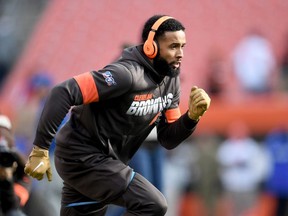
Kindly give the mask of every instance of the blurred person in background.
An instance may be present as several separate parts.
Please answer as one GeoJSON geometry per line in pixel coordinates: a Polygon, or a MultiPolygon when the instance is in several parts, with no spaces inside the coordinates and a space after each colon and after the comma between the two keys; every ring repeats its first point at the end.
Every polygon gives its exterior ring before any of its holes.
{"type": "Polygon", "coordinates": [[[207,74],[207,91],[211,97],[216,97],[223,96],[223,94],[227,94],[227,93],[226,89],[229,83],[229,70],[228,64],[225,59],[223,52],[220,48],[213,48],[209,53],[207,60],[206,68],[207,74]]]}
{"type": "Polygon", "coordinates": [[[156,15],[149,18],[144,26],[142,34],[142,44],[124,50],[121,59],[108,65],[102,69],[81,74],[67,80],[57,85],[51,90],[41,116],[36,132],[33,148],[25,167],[25,172],[39,180],[43,179],[46,174],[50,182],[52,178],[49,155],[49,148],[60,124],[67,113],[72,107],[70,120],[58,131],[56,138],[55,160],[56,168],[64,183],[62,191],[61,215],[106,215],[107,205],[114,204],[126,207],[125,215],[165,215],[167,208],[166,199],[160,191],[141,175],[137,173],[127,165],[129,161],[154,127],[157,127],[157,137],[160,144],[167,149],[175,148],[193,133],[200,119],[210,105],[210,98],[203,89],[193,86],[189,94],[187,111],[182,115],[179,108],[180,92],[180,83],[179,76],[184,47],[186,43],[185,29],[179,21],[171,17],[156,15]]]}
{"type": "Polygon", "coordinates": [[[166,215],[168,216],[172,216],[176,215],[180,216],[197,215],[206,216],[203,206],[203,199],[199,196],[197,188],[200,177],[199,162],[200,159],[199,154],[199,150],[195,143],[193,139],[187,140],[180,146],[172,152],[167,152],[165,165],[164,166],[164,192],[167,197],[167,201],[169,205],[169,210],[166,215]]]}
{"type": "Polygon", "coordinates": [[[219,145],[216,155],[219,166],[219,177],[222,185],[223,193],[223,199],[220,199],[226,208],[219,211],[221,216],[238,216],[245,215],[245,213],[249,211],[257,205],[260,193],[261,185],[265,179],[269,168],[269,163],[265,151],[255,139],[253,139],[250,133],[249,128],[243,121],[235,121],[229,126],[225,140],[219,145]]]}
{"type": "Polygon", "coordinates": [[[269,41],[259,30],[253,29],[237,44],[233,53],[232,58],[233,69],[235,77],[241,91],[245,93],[255,94],[268,93],[275,90],[276,66],[276,62],[274,52],[271,45],[269,41]]]}
{"type": "Polygon", "coordinates": [[[279,127],[275,128],[267,134],[264,144],[269,154],[271,163],[271,168],[266,180],[264,189],[265,193],[273,198],[272,204],[270,205],[274,206],[274,213],[267,216],[283,216],[288,215],[288,171],[287,173],[288,167],[288,127],[284,125],[279,127]]]}
{"type": "Polygon", "coordinates": [[[0,215],[7,216],[25,216],[24,212],[22,211],[28,200],[29,199],[31,182],[30,178],[24,173],[25,158],[19,152],[15,147],[14,140],[14,136],[12,132],[12,125],[10,119],[6,115],[0,114],[0,215]]]}
{"type": "MultiPolygon", "coordinates": [[[[48,94],[53,84],[53,79],[49,72],[44,69],[34,69],[29,77],[27,77],[26,85],[26,89],[23,93],[22,101],[19,103],[18,112],[15,121],[15,139],[17,147],[24,154],[28,157],[28,154],[31,150],[31,143],[35,135],[35,132],[41,112],[45,103],[48,94]]],[[[51,183],[43,181],[40,182],[33,180],[31,190],[30,197],[24,209],[25,213],[30,216],[36,216],[40,215],[45,216],[53,216],[58,215],[60,208],[61,197],[62,181],[57,172],[54,176],[54,181],[51,183]]],[[[54,152],[55,144],[54,140],[52,141],[50,152],[52,161],[54,159],[53,152],[54,152]]],[[[53,163],[51,167],[56,172],[54,163],[53,163]]],[[[67,121],[68,115],[64,118],[63,122],[67,121]]]]}
{"type": "Polygon", "coordinates": [[[199,195],[202,199],[204,204],[202,204],[205,208],[205,215],[216,216],[215,211],[216,206],[220,191],[219,172],[218,168],[217,160],[215,156],[219,145],[222,141],[221,136],[212,130],[206,129],[204,133],[200,134],[196,137],[194,142],[197,147],[198,161],[197,163],[199,171],[199,178],[194,187],[199,195]]]}
{"type": "Polygon", "coordinates": [[[16,114],[14,122],[15,134],[15,143],[17,147],[27,158],[31,149],[31,143],[35,135],[35,131],[39,116],[41,111],[47,95],[53,83],[53,80],[48,71],[42,70],[38,70],[32,71],[30,75],[25,82],[23,94],[21,97],[21,101],[17,101],[16,114]]]}

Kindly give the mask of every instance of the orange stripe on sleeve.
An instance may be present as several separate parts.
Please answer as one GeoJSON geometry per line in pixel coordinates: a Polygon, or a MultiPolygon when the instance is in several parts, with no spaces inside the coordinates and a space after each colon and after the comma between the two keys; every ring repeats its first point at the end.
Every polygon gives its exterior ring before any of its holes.
{"type": "Polygon", "coordinates": [[[99,96],[97,88],[91,73],[89,72],[88,72],[72,77],[75,79],[79,86],[83,97],[83,103],[86,104],[91,102],[95,102],[99,101],[99,96]]]}
{"type": "Polygon", "coordinates": [[[179,107],[176,108],[167,110],[165,113],[166,118],[169,124],[170,123],[171,123],[175,121],[180,118],[181,114],[181,112],[179,108],[179,107]]]}
{"type": "Polygon", "coordinates": [[[29,193],[27,189],[23,186],[19,184],[15,183],[14,186],[14,191],[17,197],[19,197],[20,201],[20,205],[23,206],[25,205],[29,198],[29,193]]]}

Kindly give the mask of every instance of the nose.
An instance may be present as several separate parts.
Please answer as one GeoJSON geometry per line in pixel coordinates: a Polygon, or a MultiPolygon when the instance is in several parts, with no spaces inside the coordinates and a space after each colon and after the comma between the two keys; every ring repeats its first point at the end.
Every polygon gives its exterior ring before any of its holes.
{"type": "Polygon", "coordinates": [[[177,50],[176,57],[179,58],[183,58],[184,54],[184,51],[182,47],[181,47],[177,50]]]}

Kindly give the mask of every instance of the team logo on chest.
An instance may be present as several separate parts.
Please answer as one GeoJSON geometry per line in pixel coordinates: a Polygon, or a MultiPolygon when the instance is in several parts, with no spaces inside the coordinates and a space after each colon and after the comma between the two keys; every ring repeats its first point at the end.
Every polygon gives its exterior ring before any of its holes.
{"type": "Polygon", "coordinates": [[[170,107],[170,106],[172,102],[173,95],[172,93],[168,93],[167,95],[160,97],[156,98],[152,98],[153,96],[152,94],[138,95],[135,96],[134,99],[126,113],[126,114],[131,115],[138,116],[142,116],[150,114],[156,114],[162,111],[166,108],[170,107]]]}

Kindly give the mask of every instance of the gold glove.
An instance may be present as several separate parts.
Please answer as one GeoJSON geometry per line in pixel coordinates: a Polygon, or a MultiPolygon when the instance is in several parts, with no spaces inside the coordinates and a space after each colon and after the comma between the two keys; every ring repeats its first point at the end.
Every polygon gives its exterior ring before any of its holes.
{"type": "Polygon", "coordinates": [[[42,180],[45,174],[46,174],[49,181],[52,181],[52,173],[50,163],[49,155],[49,151],[38,147],[36,146],[34,146],[31,153],[30,154],[27,162],[24,169],[24,172],[32,177],[37,179],[38,180],[42,180]]]}
{"type": "Polygon", "coordinates": [[[189,107],[188,114],[189,118],[193,120],[198,121],[201,117],[206,111],[209,108],[211,100],[207,93],[202,89],[197,87],[198,86],[193,86],[190,93],[189,102],[189,107]]]}

